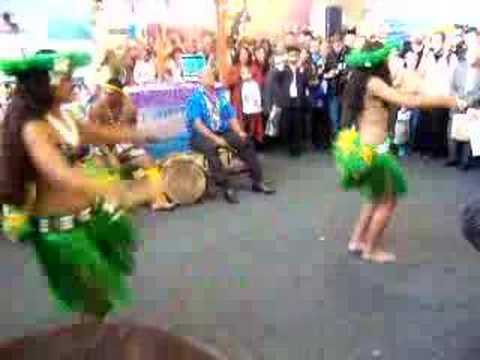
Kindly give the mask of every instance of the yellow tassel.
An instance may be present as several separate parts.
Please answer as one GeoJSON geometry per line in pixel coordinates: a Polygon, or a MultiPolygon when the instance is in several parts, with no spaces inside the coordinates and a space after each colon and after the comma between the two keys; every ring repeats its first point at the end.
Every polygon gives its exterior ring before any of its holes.
{"type": "Polygon", "coordinates": [[[157,167],[153,167],[145,170],[145,173],[148,179],[153,182],[156,183],[162,180],[162,172],[157,167]]]}
{"type": "Polygon", "coordinates": [[[103,176],[99,177],[99,181],[103,184],[110,185],[108,184],[112,184],[121,180],[119,176],[116,174],[110,174],[106,175],[101,175],[103,176]]]}
{"type": "Polygon", "coordinates": [[[353,129],[349,129],[351,130],[345,130],[341,132],[340,133],[337,141],[337,145],[340,150],[345,153],[348,154],[352,153],[355,149],[356,145],[355,142],[358,138],[358,133],[353,129]]]}
{"type": "Polygon", "coordinates": [[[18,234],[22,229],[24,227],[27,225],[29,217],[25,214],[19,213],[14,213],[4,217],[3,222],[4,231],[11,234],[18,234]]]}
{"type": "Polygon", "coordinates": [[[362,152],[362,156],[363,160],[368,164],[366,165],[371,165],[374,159],[375,153],[374,149],[371,148],[373,147],[367,146],[363,146],[362,152]]]}

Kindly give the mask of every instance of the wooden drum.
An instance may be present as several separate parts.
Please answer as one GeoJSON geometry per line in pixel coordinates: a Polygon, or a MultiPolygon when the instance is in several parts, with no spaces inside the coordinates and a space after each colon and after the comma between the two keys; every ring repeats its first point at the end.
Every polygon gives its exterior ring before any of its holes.
{"type": "Polygon", "coordinates": [[[189,205],[197,203],[205,194],[207,187],[207,178],[205,170],[203,166],[203,156],[192,154],[180,154],[169,157],[161,166],[161,171],[164,182],[164,190],[168,197],[174,202],[179,205],[189,205]]]}

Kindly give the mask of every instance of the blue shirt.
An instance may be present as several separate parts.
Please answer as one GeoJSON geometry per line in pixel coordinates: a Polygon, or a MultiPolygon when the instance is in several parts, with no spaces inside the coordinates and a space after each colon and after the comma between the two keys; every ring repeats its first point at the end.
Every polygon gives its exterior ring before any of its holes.
{"type": "Polygon", "coordinates": [[[186,109],[186,115],[187,129],[192,135],[196,135],[197,131],[194,125],[197,120],[199,120],[211,131],[217,133],[224,133],[230,129],[231,122],[236,116],[235,110],[224,95],[219,95],[213,98],[213,96],[209,96],[204,88],[200,88],[195,90],[191,97],[188,99],[186,109]]]}

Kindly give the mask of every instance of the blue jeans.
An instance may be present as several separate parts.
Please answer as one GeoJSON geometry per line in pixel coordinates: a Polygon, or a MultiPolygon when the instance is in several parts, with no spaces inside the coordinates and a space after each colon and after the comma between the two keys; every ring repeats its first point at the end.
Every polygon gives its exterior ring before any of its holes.
{"type": "Polygon", "coordinates": [[[331,129],[332,135],[336,135],[340,128],[341,120],[341,110],[342,112],[340,98],[336,95],[329,95],[327,99],[327,103],[328,113],[331,125],[331,129]]]}
{"type": "Polygon", "coordinates": [[[409,143],[411,148],[415,147],[415,143],[417,127],[420,120],[420,116],[421,114],[420,110],[416,109],[412,109],[412,115],[410,121],[410,126],[409,133],[410,131],[409,138],[410,136],[409,143]]]}

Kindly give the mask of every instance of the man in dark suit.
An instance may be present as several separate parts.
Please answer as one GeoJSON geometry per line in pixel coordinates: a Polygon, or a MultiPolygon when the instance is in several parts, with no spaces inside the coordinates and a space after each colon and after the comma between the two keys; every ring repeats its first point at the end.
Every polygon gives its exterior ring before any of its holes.
{"type": "Polygon", "coordinates": [[[307,101],[307,94],[308,78],[306,74],[300,71],[299,66],[300,54],[301,50],[295,46],[290,46],[287,48],[288,58],[288,63],[284,70],[277,73],[275,79],[275,83],[279,99],[279,104],[282,109],[282,120],[284,132],[288,142],[290,153],[293,156],[300,156],[302,151],[302,140],[304,120],[304,108],[307,101]]]}

